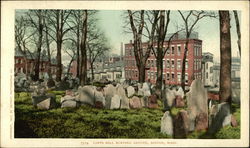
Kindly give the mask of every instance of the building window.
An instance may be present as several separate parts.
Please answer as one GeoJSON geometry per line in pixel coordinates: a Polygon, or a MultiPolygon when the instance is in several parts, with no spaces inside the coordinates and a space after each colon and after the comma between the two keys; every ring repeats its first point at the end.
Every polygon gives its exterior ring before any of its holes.
{"type": "Polygon", "coordinates": [[[168,56],[170,53],[169,48],[168,47],[166,52],[168,56]]]}
{"type": "Polygon", "coordinates": [[[172,81],[176,80],[175,79],[175,76],[173,72],[172,74],[172,81]]]}
{"type": "Polygon", "coordinates": [[[165,59],[163,59],[163,68],[165,68],[165,59]]]}
{"type": "Polygon", "coordinates": [[[157,79],[157,72],[155,72],[155,79],[157,79]]]}
{"type": "Polygon", "coordinates": [[[174,68],[175,67],[174,63],[175,65],[174,60],[172,60],[171,67],[174,68]]]}
{"type": "Polygon", "coordinates": [[[181,69],[181,60],[178,60],[177,63],[177,69],[181,69]]]}
{"type": "Polygon", "coordinates": [[[185,64],[185,68],[188,69],[188,60],[186,58],[185,64]]]}
{"type": "Polygon", "coordinates": [[[206,63],[206,69],[208,69],[208,63],[206,63]]]}
{"type": "Polygon", "coordinates": [[[179,72],[177,75],[178,82],[181,82],[181,74],[179,72]]]}
{"type": "Polygon", "coordinates": [[[19,58],[18,63],[21,64],[22,60],[20,59],[19,58]]]}
{"type": "Polygon", "coordinates": [[[147,79],[150,79],[150,71],[147,71],[147,79]]]}
{"type": "Polygon", "coordinates": [[[179,56],[181,53],[181,46],[178,46],[177,53],[179,56]]]}
{"type": "Polygon", "coordinates": [[[170,79],[170,74],[168,72],[166,76],[167,81],[171,80],[170,79]]]}
{"type": "Polygon", "coordinates": [[[208,79],[208,72],[206,72],[206,79],[208,79]]]}
{"type": "Polygon", "coordinates": [[[185,73],[185,83],[188,83],[188,75],[189,74],[185,73]]]}
{"type": "Polygon", "coordinates": [[[172,54],[174,54],[175,53],[174,46],[172,46],[172,54]]]}
{"type": "Polygon", "coordinates": [[[170,68],[170,60],[166,60],[167,64],[166,62],[166,67],[169,68],[170,68]]]}

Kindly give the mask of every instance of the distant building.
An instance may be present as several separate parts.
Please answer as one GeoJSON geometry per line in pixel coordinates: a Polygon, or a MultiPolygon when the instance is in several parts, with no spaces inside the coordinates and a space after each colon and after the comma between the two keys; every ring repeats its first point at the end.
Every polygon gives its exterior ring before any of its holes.
{"type": "MultiPolygon", "coordinates": [[[[176,85],[181,85],[181,78],[182,64],[184,53],[185,44],[186,40],[182,34],[177,34],[172,40],[170,44],[170,48],[163,59],[163,79],[165,82],[165,84],[176,85]]],[[[201,67],[202,57],[202,41],[198,39],[198,34],[192,36],[194,37],[189,40],[187,56],[185,63],[185,79],[186,85],[190,86],[193,79],[202,79],[202,71],[201,67]]],[[[129,43],[125,44],[125,54],[124,58],[125,66],[125,79],[129,79],[138,81],[139,73],[136,64],[134,53],[133,45],[132,41],[129,43]]],[[[148,81],[152,83],[156,83],[156,73],[157,75],[156,58],[151,50],[150,56],[147,61],[146,66],[146,74],[145,81],[148,81]]],[[[146,50],[148,43],[144,42],[142,45],[143,49],[146,50]]],[[[169,42],[165,41],[163,46],[165,50],[169,42]]],[[[157,43],[154,43],[154,48],[157,48],[157,43]]]]}
{"type": "Polygon", "coordinates": [[[213,61],[213,54],[209,53],[210,52],[206,52],[202,54],[202,79],[205,86],[212,86],[213,88],[214,84],[213,69],[214,64],[213,61]]]}
{"type": "MultiPolygon", "coordinates": [[[[232,81],[236,81],[239,82],[240,80],[240,57],[232,57],[231,68],[231,75],[232,81]]],[[[220,74],[220,63],[215,63],[213,67],[213,74],[214,84],[217,86],[219,86],[220,74]]]]}
{"type": "MultiPolygon", "coordinates": [[[[15,52],[15,73],[23,73],[27,75],[35,74],[35,70],[36,60],[36,54],[34,53],[27,53],[26,57],[21,51],[16,49],[15,52]]],[[[51,72],[52,76],[56,74],[57,64],[56,60],[52,58],[51,61],[51,63],[49,63],[48,57],[45,52],[42,52],[40,58],[39,76],[40,78],[49,76],[48,75],[48,69],[50,64],[51,68],[51,72]]]]}

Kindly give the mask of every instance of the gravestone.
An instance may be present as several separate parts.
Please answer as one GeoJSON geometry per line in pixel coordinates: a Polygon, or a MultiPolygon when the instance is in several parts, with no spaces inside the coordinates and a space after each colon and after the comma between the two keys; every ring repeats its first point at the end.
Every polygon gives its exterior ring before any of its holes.
{"type": "Polygon", "coordinates": [[[173,106],[175,98],[175,95],[173,91],[167,88],[163,91],[163,104],[164,110],[171,110],[169,109],[173,106]]]}
{"type": "Polygon", "coordinates": [[[131,97],[135,94],[135,90],[134,87],[130,86],[128,87],[127,88],[127,96],[130,98],[131,97]]]}
{"type": "Polygon", "coordinates": [[[112,85],[110,84],[104,87],[104,89],[105,104],[105,108],[110,109],[111,101],[112,96],[113,98],[115,91],[116,93],[116,88],[112,85]]]}
{"type": "Polygon", "coordinates": [[[142,108],[142,107],[141,103],[140,98],[139,98],[135,96],[133,96],[132,99],[129,99],[129,105],[131,109],[137,109],[142,108]]]}
{"type": "Polygon", "coordinates": [[[105,99],[102,92],[101,91],[97,91],[96,89],[95,94],[95,107],[98,108],[103,108],[105,105],[105,99]]]}
{"type": "Polygon", "coordinates": [[[161,119],[161,133],[168,134],[166,135],[172,136],[173,134],[173,121],[171,116],[169,112],[170,111],[166,111],[161,119]]]}
{"type": "Polygon", "coordinates": [[[184,99],[180,96],[176,96],[175,99],[175,107],[180,108],[184,107],[185,105],[184,99]]]}
{"type": "Polygon", "coordinates": [[[148,97],[146,95],[145,97],[141,97],[140,99],[142,107],[146,107],[144,108],[148,107],[148,97]]]}
{"type": "Polygon", "coordinates": [[[47,94],[49,95],[36,96],[32,96],[32,101],[34,106],[35,106],[39,109],[44,109],[46,110],[56,107],[56,104],[55,95],[51,94],[47,94]]]}
{"type": "Polygon", "coordinates": [[[120,107],[121,97],[115,94],[111,99],[111,102],[110,109],[119,109],[120,107]]]}
{"type": "Polygon", "coordinates": [[[183,110],[182,110],[175,116],[174,121],[174,138],[186,138],[187,135],[189,130],[189,126],[188,115],[187,111],[183,110]]]}
{"type": "Polygon", "coordinates": [[[181,98],[184,98],[184,92],[182,88],[183,87],[179,87],[177,91],[176,90],[176,95],[179,96],[181,96],[181,98]]]}
{"type": "Polygon", "coordinates": [[[158,96],[154,94],[148,97],[148,108],[153,108],[154,109],[158,108],[157,97],[158,96]]]}
{"type": "Polygon", "coordinates": [[[146,82],[144,82],[142,88],[143,92],[143,96],[150,96],[151,94],[150,85],[146,82]]]}
{"type": "Polygon", "coordinates": [[[126,95],[125,90],[122,85],[120,85],[116,87],[116,93],[119,97],[120,95],[121,100],[120,109],[129,109],[129,100],[127,96],[126,95]]]}
{"type": "Polygon", "coordinates": [[[62,102],[61,108],[69,108],[67,107],[71,108],[75,108],[78,107],[78,103],[74,100],[66,100],[62,102]]]}
{"type": "Polygon", "coordinates": [[[225,102],[218,104],[216,107],[216,111],[217,111],[214,115],[212,119],[211,117],[212,122],[211,120],[211,125],[209,127],[208,132],[209,134],[213,134],[217,132],[219,129],[223,127],[223,123],[226,117],[230,115],[230,105],[226,102],[225,102]]]}
{"type": "Polygon", "coordinates": [[[196,117],[195,122],[195,130],[199,131],[200,130],[206,130],[208,127],[208,117],[206,113],[201,113],[196,117]]]}
{"type": "Polygon", "coordinates": [[[187,101],[188,111],[189,119],[190,123],[189,130],[192,131],[195,129],[194,125],[196,117],[200,114],[203,113],[208,115],[208,100],[207,91],[204,87],[201,80],[196,79],[195,81],[194,79],[191,85],[190,90],[187,94],[187,101]]]}
{"type": "Polygon", "coordinates": [[[79,96],[77,100],[78,101],[82,103],[80,104],[87,104],[92,106],[94,105],[94,101],[95,97],[94,94],[95,90],[94,87],[86,85],[86,86],[81,87],[81,85],[78,89],[78,92],[79,96]]]}

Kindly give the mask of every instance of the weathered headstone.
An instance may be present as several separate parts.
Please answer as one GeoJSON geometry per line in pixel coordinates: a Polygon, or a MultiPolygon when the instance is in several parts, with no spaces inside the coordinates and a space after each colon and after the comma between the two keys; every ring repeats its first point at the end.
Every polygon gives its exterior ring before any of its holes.
{"type": "Polygon", "coordinates": [[[132,99],[129,100],[129,105],[131,109],[137,109],[142,108],[142,107],[141,103],[140,98],[139,98],[135,96],[133,96],[132,99]]]}
{"type": "Polygon", "coordinates": [[[187,111],[183,110],[182,110],[175,116],[174,121],[174,138],[186,138],[187,134],[189,130],[189,126],[188,115],[187,111]]]}
{"type": "Polygon", "coordinates": [[[119,97],[120,95],[121,100],[120,109],[129,109],[129,100],[127,96],[126,95],[125,90],[122,85],[120,85],[116,87],[116,93],[119,97]]]}
{"type": "Polygon", "coordinates": [[[224,118],[223,124],[222,122],[222,127],[226,126],[231,125],[231,116],[233,115],[230,114],[228,115],[224,118]]]}
{"type": "Polygon", "coordinates": [[[180,108],[185,106],[185,104],[184,99],[180,96],[176,96],[175,101],[175,107],[180,108]]]}
{"type": "Polygon", "coordinates": [[[56,105],[55,96],[51,94],[47,95],[37,96],[32,96],[32,99],[33,105],[40,109],[44,109],[46,110],[56,107],[56,105]]]}
{"type": "Polygon", "coordinates": [[[111,99],[111,102],[110,109],[119,109],[120,107],[121,97],[115,94],[111,99]]]}
{"type": "Polygon", "coordinates": [[[199,130],[197,131],[201,130],[204,130],[208,128],[208,117],[206,113],[201,113],[196,117],[195,122],[195,130],[199,130]]]}
{"type": "Polygon", "coordinates": [[[103,108],[105,105],[105,99],[102,92],[101,91],[97,91],[96,89],[95,94],[95,107],[98,108],[103,108]]]}
{"type": "Polygon", "coordinates": [[[173,121],[171,116],[169,112],[170,111],[166,111],[161,119],[161,133],[168,134],[166,135],[172,136],[173,134],[173,121]]]}
{"type": "Polygon", "coordinates": [[[75,96],[73,95],[75,94],[73,90],[66,90],[65,93],[65,95],[75,96]]]}
{"type": "Polygon", "coordinates": [[[81,85],[78,89],[79,97],[77,101],[81,102],[81,104],[86,104],[94,106],[92,105],[94,105],[94,101],[95,97],[94,95],[95,89],[91,86],[87,86],[81,87],[81,85]]]}
{"type": "Polygon", "coordinates": [[[237,121],[234,115],[232,115],[231,118],[231,125],[232,127],[236,127],[238,125],[237,122],[237,121]]]}
{"type": "Polygon", "coordinates": [[[78,103],[76,101],[72,100],[65,100],[67,101],[63,101],[61,107],[62,108],[68,108],[66,107],[74,108],[78,106],[78,103]]]}
{"type": "Polygon", "coordinates": [[[146,82],[144,82],[142,88],[143,92],[143,96],[150,96],[151,94],[150,85],[146,82]]]}
{"type": "Polygon", "coordinates": [[[226,102],[222,102],[224,103],[221,103],[217,105],[217,109],[216,109],[217,111],[212,119],[211,124],[209,127],[208,132],[209,134],[213,134],[217,132],[219,129],[223,127],[223,123],[225,119],[229,114],[230,116],[230,105],[226,102]]]}
{"type": "Polygon", "coordinates": [[[132,97],[135,93],[135,91],[134,87],[130,86],[128,87],[127,88],[127,95],[128,97],[132,97]]]}
{"type": "Polygon", "coordinates": [[[208,110],[207,99],[208,101],[207,91],[204,87],[201,80],[196,79],[195,81],[194,79],[191,85],[190,90],[187,94],[187,101],[188,111],[190,123],[189,130],[192,131],[196,128],[194,126],[195,121],[195,118],[201,113],[203,113],[208,114],[208,110]]]}
{"type": "Polygon", "coordinates": [[[154,108],[154,109],[158,108],[157,97],[158,96],[154,94],[148,97],[148,108],[154,108]]]}
{"type": "Polygon", "coordinates": [[[68,95],[63,96],[65,97],[61,97],[61,103],[68,100],[72,100],[75,101],[76,99],[74,96],[68,95]]]}
{"type": "Polygon", "coordinates": [[[169,109],[173,106],[175,98],[175,95],[173,91],[167,88],[163,91],[163,104],[164,110],[171,110],[169,109]]]}
{"type": "Polygon", "coordinates": [[[105,88],[104,86],[104,90],[105,104],[105,108],[110,109],[111,102],[111,98],[113,97],[116,90],[116,88],[112,85],[111,84],[107,85],[105,88]]]}
{"type": "Polygon", "coordinates": [[[181,98],[184,98],[184,92],[182,88],[183,87],[179,87],[176,93],[176,95],[181,96],[181,98]]]}

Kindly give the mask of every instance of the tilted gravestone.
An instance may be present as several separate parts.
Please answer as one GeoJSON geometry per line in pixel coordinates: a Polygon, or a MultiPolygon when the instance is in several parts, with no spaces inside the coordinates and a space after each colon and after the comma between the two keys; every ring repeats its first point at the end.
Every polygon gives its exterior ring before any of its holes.
{"type": "Polygon", "coordinates": [[[129,100],[127,96],[126,95],[125,90],[122,85],[117,85],[115,95],[116,93],[119,97],[120,95],[121,100],[120,109],[129,109],[129,100]]]}
{"type": "Polygon", "coordinates": [[[219,129],[223,127],[223,122],[226,122],[225,119],[227,116],[230,116],[230,105],[226,102],[224,102],[219,104],[215,107],[217,108],[216,110],[216,114],[215,112],[212,119],[211,117],[211,124],[209,126],[208,132],[209,134],[213,134],[217,132],[219,129]]]}
{"type": "Polygon", "coordinates": [[[187,111],[183,110],[182,110],[175,116],[174,121],[174,138],[186,138],[187,135],[189,130],[189,126],[188,115],[187,111]]]}
{"type": "Polygon", "coordinates": [[[40,109],[44,109],[46,110],[56,107],[56,102],[55,98],[56,99],[55,95],[51,94],[47,94],[49,95],[42,95],[36,96],[32,96],[32,99],[33,105],[40,109]]]}
{"type": "Polygon", "coordinates": [[[166,111],[161,119],[161,133],[168,134],[166,135],[172,136],[173,134],[173,121],[169,111],[166,111]]]}
{"type": "Polygon", "coordinates": [[[137,109],[142,108],[141,102],[139,97],[133,96],[129,101],[129,105],[131,109],[137,109]]]}
{"type": "MultiPolygon", "coordinates": [[[[193,81],[191,85],[190,90],[187,94],[187,101],[188,111],[190,126],[189,130],[192,131],[195,129],[195,120],[198,115],[202,113],[206,114],[208,118],[208,106],[207,104],[208,100],[207,91],[204,87],[201,80],[196,79],[196,80],[193,81]]],[[[202,120],[205,121],[209,121],[207,120],[202,120]]],[[[204,124],[206,124],[205,122],[204,124]]]]}
{"type": "Polygon", "coordinates": [[[127,95],[129,98],[133,96],[135,94],[135,90],[133,86],[129,86],[128,88],[127,86],[127,95]]]}
{"type": "Polygon", "coordinates": [[[173,91],[167,88],[166,87],[164,91],[163,92],[163,96],[162,94],[163,98],[163,104],[164,110],[171,110],[169,109],[173,106],[175,98],[175,95],[173,91]]]}
{"type": "Polygon", "coordinates": [[[115,94],[111,99],[111,102],[110,109],[119,109],[120,107],[121,97],[115,94]]]}
{"type": "Polygon", "coordinates": [[[95,107],[98,108],[103,108],[105,105],[105,99],[102,92],[100,91],[95,90],[95,107]]]}
{"type": "Polygon", "coordinates": [[[150,86],[147,82],[144,82],[142,88],[143,92],[143,96],[150,96],[151,95],[151,91],[150,86]]]}
{"type": "Polygon", "coordinates": [[[81,87],[81,85],[78,89],[79,98],[78,96],[77,101],[78,101],[82,104],[87,104],[93,106],[94,106],[94,101],[95,97],[94,94],[95,90],[94,87],[90,86],[85,86],[81,87]]]}
{"type": "Polygon", "coordinates": [[[111,103],[111,98],[113,97],[116,90],[116,88],[112,85],[110,84],[104,87],[104,89],[105,104],[105,108],[110,109],[111,103]]]}

